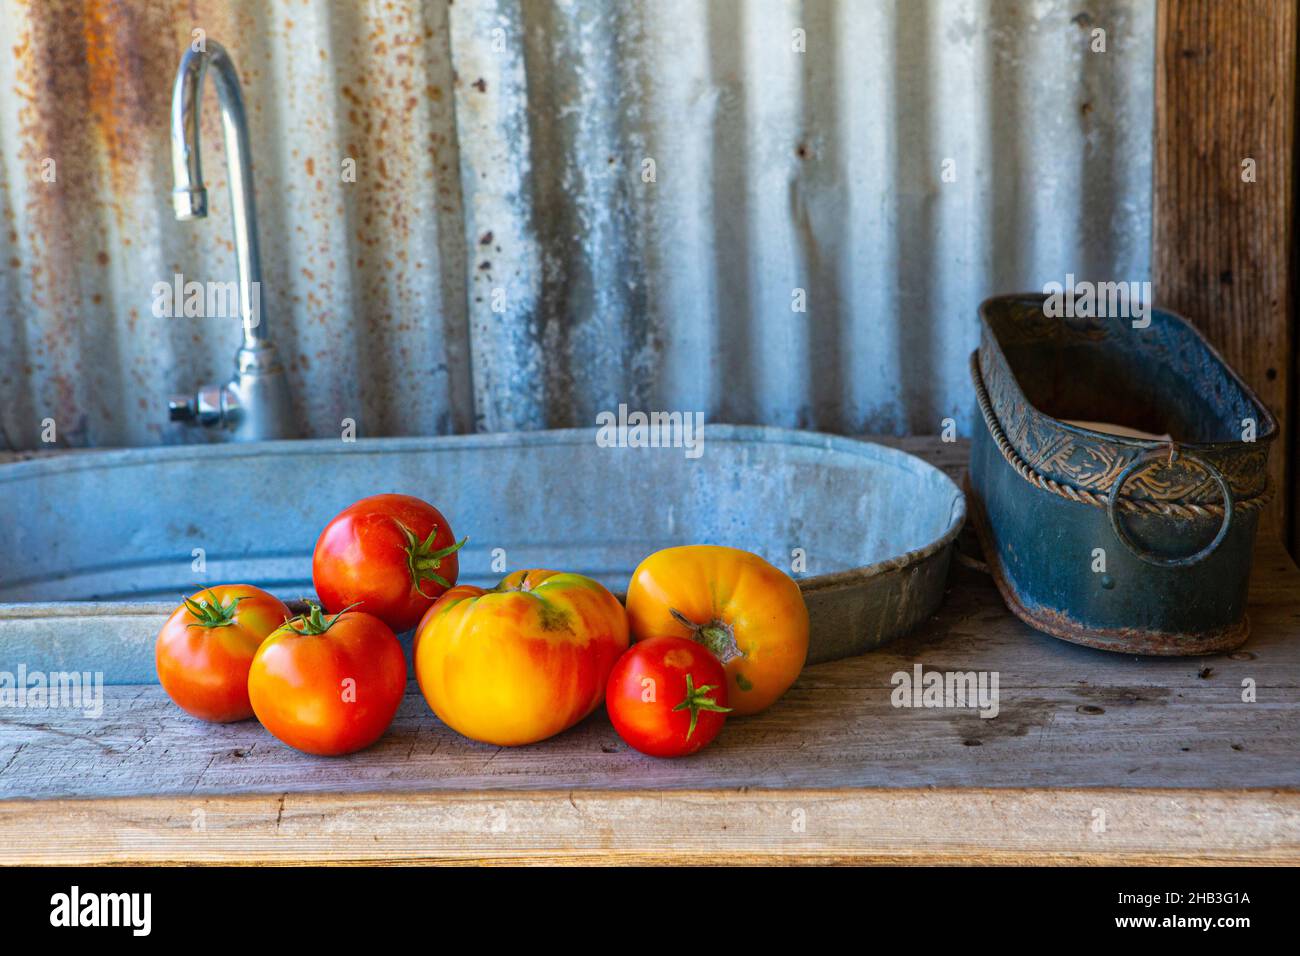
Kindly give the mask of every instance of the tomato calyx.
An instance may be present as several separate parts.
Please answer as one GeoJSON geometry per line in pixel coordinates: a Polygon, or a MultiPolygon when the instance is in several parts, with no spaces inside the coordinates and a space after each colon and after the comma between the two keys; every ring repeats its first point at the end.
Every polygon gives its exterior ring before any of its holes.
{"type": "Polygon", "coordinates": [[[280,628],[289,630],[300,636],[316,636],[326,633],[338,620],[341,616],[356,607],[360,602],[355,603],[346,607],[337,613],[327,618],[322,612],[322,606],[313,602],[308,602],[309,611],[286,620],[280,628]],[[294,626],[300,623],[302,627],[294,626]]]}
{"type": "Polygon", "coordinates": [[[232,598],[228,603],[223,603],[210,588],[207,600],[200,598],[196,600],[189,597],[182,598],[185,608],[196,620],[186,626],[193,627],[201,627],[209,629],[233,625],[239,602],[245,600],[246,595],[232,598]]]}
{"type": "Polygon", "coordinates": [[[670,608],[669,612],[676,621],[691,631],[691,638],[704,646],[714,654],[724,666],[731,661],[745,656],[735,640],[734,629],[727,621],[715,619],[705,624],[697,624],[674,608],[670,608]]]}
{"type": "Polygon", "coordinates": [[[502,579],[491,591],[499,593],[509,593],[513,592],[522,593],[531,593],[533,588],[530,582],[528,571],[521,573],[517,582],[509,584],[507,583],[513,575],[509,575],[502,579]]]}
{"type": "Polygon", "coordinates": [[[423,597],[432,599],[436,596],[427,594],[423,591],[424,580],[431,580],[448,590],[452,585],[436,571],[441,565],[441,561],[461,549],[467,541],[467,536],[458,542],[440,549],[432,548],[439,528],[435,525],[424,541],[420,540],[413,531],[400,521],[395,521],[406,539],[407,562],[413,589],[423,597]]]}
{"type": "Polygon", "coordinates": [[[690,722],[686,737],[688,741],[696,728],[700,712],[707,711],[722,713],[729,713],[732,708],[719,705],[716,701],[706,695],[717,689],[717,685],[706,684],[696,688],[693,683],[693,675],[686,673],[686,697],[671,710],[675,712],[690,709],[690,722]]]}

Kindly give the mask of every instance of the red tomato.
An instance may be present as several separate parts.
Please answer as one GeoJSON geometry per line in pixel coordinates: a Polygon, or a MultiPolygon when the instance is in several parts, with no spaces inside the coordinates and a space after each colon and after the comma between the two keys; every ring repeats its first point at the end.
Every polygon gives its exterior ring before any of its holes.
{"type": "Polygon", "coordinates": [[[248,692],[254,712],[265,728],[282,742],[308,753],[335,757],[361,749],[376,741],[391,724],[406,689],[407,671],[401,646],[390,628],[376,617],[360,611],[345,611],[326,619],[314,603],[309,613],[288,621],[265,640],[253,660],[248,678],[248,692]]]}
{"type": "Polygon", "coordinates": [[[382,494],[359,500],[335,517],[320,534],[313,557],[313,583],[326,611],[334,614],[352,606],[374,616],[399,633],[413,628],[436,599],[455,584],[458,574],[457,552],[466,541],[456,542],[449,524],[436,508],[415,497],[397,494],[382,494]]]}
{"type": "Polygon", "coordinates": [[[248,672],[255,653],[266,637],[292,615],[286,605],[269,593],[248,585],[224,585],[210,588],[185,599],[165,623],[158,636],[155,649],[156,666],[160,684],[171,699],[186,712],[201,719],[216,722],[242,721],[254,716],[248,693],[248,672]]]}
{"type": "Polygon", "coordinates": [[[693,754],[713,740],[723,727],[729,709],[726,672],[717,658],[697,641],[673,636],[658,636],[638,642],[622,655],[611,673],[606,692],[606,707],[615,729],[629,745],[650,756],[673,757],[693,754]]]}

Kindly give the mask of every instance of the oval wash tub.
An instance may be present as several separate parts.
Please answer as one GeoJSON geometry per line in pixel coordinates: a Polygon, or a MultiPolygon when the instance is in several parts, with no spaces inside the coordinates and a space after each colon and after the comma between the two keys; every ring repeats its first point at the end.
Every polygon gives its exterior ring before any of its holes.
{"type": "Polygon", "coordinates": [[[913,456],[869,441],[766,427],[708,425],[697,457],[681,448],[614,448],[597,445],[594,429],[422,438],[305,441],[73,452],[0,465],[0,670],[103,671],[106,683],[154,682],[153,638],[179,597],[208,584],[236,582],[260,585],[289,600],[312,596],[310,557],[318,533],[332,516],[359,497],[382,492],[405,492],[434,502],[468,543],[461,555],[461,580],[486,585],[504,576],[494,568],[546,567],[591,575],[621,595],[639,559],[662,547],[693,543],[726,544],[759,553],[800,581],[813,624],[809,664],[864,653],[906,632],[933,613],[942,597],[951,549],[965,516],[965,498],[946,474],[913,456]]]}

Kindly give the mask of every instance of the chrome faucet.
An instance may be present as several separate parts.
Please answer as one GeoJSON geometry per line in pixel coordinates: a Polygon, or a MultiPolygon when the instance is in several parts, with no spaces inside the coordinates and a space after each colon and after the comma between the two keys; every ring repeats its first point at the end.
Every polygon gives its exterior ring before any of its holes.
{"type": "Polygon", "coordinates": [[[261,275],[248,129],[237,71],[226,49],[209,38],[202,49],[189,48],[181,59],[174,86],[171,111],[171,134],[174,186],[172,197],[176,219],[185,221],[208,216],[207,192],[202,177],[200,154],[200,107],[205,73],[211,64],[221,111],[223,137],[228,157],[231,211],[238,282],[238,306],[243,328],[243,342],[236,355],[234,377],[225,384],[201,387],[194,395],[173,397],[169,403],[170,420],[220,427],[234,441],[251,441],[297,437],[287,381],[270,338],[261,307],[261,275]]]}

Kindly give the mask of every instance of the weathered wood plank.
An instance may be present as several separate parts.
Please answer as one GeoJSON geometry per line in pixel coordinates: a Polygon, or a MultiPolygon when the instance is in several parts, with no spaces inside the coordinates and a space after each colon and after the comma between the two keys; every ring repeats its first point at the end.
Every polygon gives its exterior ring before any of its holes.
{"type": "Polygon", "coordinates": [[[1292,314],[1294,131],[1296,76],[1296,4],[1290,0],[1160,0],[1157,16],[1153,244],[1153,272],[1157,303],[1188,315],[1262,399],[1282,423],[1282,435],[1272,456],[1272,475],[1284,492],[1276,498],[1272,516],[1280,519],[1289,503],[1293,553],[1298,543],[1294,530],[1300,498],[1290,446],[1291,396],[1295,342],[1292,314]]]}
{"type": "Polygon", "coordinates": [[[339,796],[298,795],[0,803],[0,863],[85,864],[120,862],[248,863],[389,862],[724,864],[790,862],[1017,863],[1294,863],[1300,860],[1300,795],[1295,792],[1098,790],[914,790],[621,792],[577,791],[339,796]]]}
{"type": "Polygon", "coordinates": [[[551,742],[526,748],[500,749],[467,741],[441,725],[416,696],[408,697],[398,720],[382,741],[364,753],[333,761],[305,756],[281,746],[252,723],[213,731],[171,712],[152,687],[131,702],[130,716],[108,717],[104,726],[78,736],[70,726],[32,725],[6,719],[1,793],[6,798],[59,798],[165,794],[191,796],[240,793],[585,789],[800,788],[984,786],[1300,787],[1300,762],[1296,759],[1300,720],[1294,701],[1268,702],[1283,691],[1261,687],[1261,703],[1242,705],[1235,689],[1164,689],[1147,686],[1003,688],[998,718],[942,709],[894,710],[886,686],[845,685],[829,673],[792,693],[790,700],[761,718],[734,722],[716,745],[690,761],[659,761],[636,754],[619,740],[601,714],[551,742]]]}

